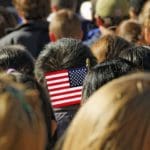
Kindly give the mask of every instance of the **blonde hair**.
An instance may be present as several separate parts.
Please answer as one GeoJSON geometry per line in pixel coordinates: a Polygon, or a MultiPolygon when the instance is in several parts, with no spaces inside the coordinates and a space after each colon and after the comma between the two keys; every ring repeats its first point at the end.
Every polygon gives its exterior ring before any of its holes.
{"type": "Polygon", "coordinates": [[[121,22],[116,31],[117,35],[125,39],[130,42],[135,43],[139,42],[141,39],[142,30],[141,25],[137,22],[133,20],[125,20],[121,22]]]}
{"type": "Polygon", "coordinates": [[[129,47],[130,45],[131,44],[122,38],[111,34],[108,34],[103,36],[92,45],[91,48],[93,55],[96,57],[97,61],[101,63],[102,62],[106,60],[108,60],[119,56],[120,52],[125,49],[129,47]]]}
{"type": "Polygon", "coordinates": [[[143,23],[143,27],[145,27],[149,29],[150,29],[150,13],[149,16],[146,17],[143,23]]]}
{"type": "MultiPolygon", "coordinates": [[[[147,15],[144,16],[144,20],[143,20],[143,37],[145,37],[143,38],[143,44],[147,45],[147,44],[149,45],[150,44],[150,8],[149,8],[149,11],[147,12],[147,15]]],[[[150,3],[149,4],[150,5],[150,3]]],[[[149,7],[150,7],[150,6],[149,7]]]]}
{"type": "Polygon", "coordinates": [[[150,74],[143,74],[139,74],[129,75],[113,81],[109,83],[96,92],[83,107],[82,106],[65,135],[64,139],[57,148],[59,149],[66,150],[108,150],[106,149],[115,150],[128,150],[126,149],[134,150],[141,149],[146,150],[150,149],[149,141],[150,137],[150,102],[149,100],[150,96],[150,74]],[[62,148],[58,147],[61,145],[62,148]]]}
{"type": "Polygon", "coordinates": [[[139,21],[142,25],[143,24],[145,20],[149,15],[150,17],[150,1],[147,1],[144,5],[142,9],[142,11],[140,15],[139,16],[139,21]]]}
{"type": "Polygon", "coordinates": [[[75,13],[70,10],[65,9],[61,9],[63,10],[60,10],[53,15],[55,16],[53,16],[50,24],[49,27],[50,32],[54,33],[57,39],[60,39],[64,37],[67,38],[72,38],[70,37],[80,39],[81,37],[82,32],[80,19],[79,18],[75,13]]]}
{"type": "Polygon", "coordinates": [[[46,139],[46,131],[42,112],[39,97],[37,91],[33,90],[28,90],[24,87],[17,84],[13,83],[11,79],[6,77],[6,78],[2,77],[4,78],[0,78],[0,149],[3,150],[30,150],[28,149],[37,150],[43,150],[45,149],[46,139]]]}

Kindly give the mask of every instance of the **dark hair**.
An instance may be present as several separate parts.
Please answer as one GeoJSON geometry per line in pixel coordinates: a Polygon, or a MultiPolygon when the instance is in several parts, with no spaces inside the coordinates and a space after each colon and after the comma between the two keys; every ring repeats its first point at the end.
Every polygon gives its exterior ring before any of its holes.
{"type": "Polygon", "coordinates": [[[140,46],[136,46],[138,47],[133,47],[125,50],[121,52],[119,57],[120,57],[129,61],[136,65],[139,69],[143,69],[147,71],[150,71],[150,48],[148,47],[140,46]]]}
{"type": "Polygon", "coordinates": [[[95,91],[108,82],[112,80],[128,73],[134,70],[135,68],[133,64],[123,59],[119,58],[115,59],[113,59],[109,61],[103,62],[105,63],[98,64],[92,68],[91,69],[88,73],[84,81],[83,89],[82,94],[82,102],[86,101],[90,95],[92,95],[95,91]]]}
{"type": "Polygon", "coordinates": [[[20,45],[12,45],[8,46],[0,47],[0,70],[6,70],[10,68],[16,69],[16,70],[25,74],[27,74],[33,76],[34,64],[34,60],[30,53],[28,52],[26,48],[20,45]]]}
{"type": "Polygon", "coordinates": [[[29,20],[37,20],[45,18],[49,15],[50,9],[50,0],[13,0],[13,3],[17,10],[21,12],[22,12],[23,16],[24,17],[29,20]]]}
{"type": "Polygon", "coordinates": [[[35,66],[35,75],[38,80],[38,81],[42,83],[44,78],[44,74],[48,72],[53,71],[71,68],[86,66],[86,60],[88,59],[90,60],[90,64],[91,66],[95,65],[95,59],[91,53],[89,48],[83,44],[82,43],[81,41],[75,39],[63,38],[63,39],[56,41],[58,42],[48,44],[45,48],[46,49],[42,51],[37,60],[35,66]]]}
{"type": "Polygon", "coordinates": [[[16,26],[17,24],[17,20],[14,15],[14,14],[10,12],[4,7],[0,6],[0,38],[4,36],[9,28],[12,28],[16,26]]]}

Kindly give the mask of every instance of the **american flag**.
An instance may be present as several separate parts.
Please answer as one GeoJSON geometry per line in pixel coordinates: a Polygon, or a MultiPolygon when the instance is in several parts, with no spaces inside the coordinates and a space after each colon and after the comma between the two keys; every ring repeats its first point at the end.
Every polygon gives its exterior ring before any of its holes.
{"type": "Polygon", "coordinates": [[[60,108],[73,105],[75,104],[79,104],[81,100],[82,90],[83,81],[87,72],[87,68],[85,67],[80,67],[82,68],[77,68],[62,70],[60,71],[50,72],[45,75],[45,78],[47,82],[47,85],[51,101],[53,108],[60,108]]]}

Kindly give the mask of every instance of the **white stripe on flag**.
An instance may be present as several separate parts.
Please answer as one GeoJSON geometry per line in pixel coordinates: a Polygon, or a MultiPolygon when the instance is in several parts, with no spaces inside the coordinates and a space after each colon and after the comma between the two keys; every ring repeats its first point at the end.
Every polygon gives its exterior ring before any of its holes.
{"type": "Polygon", "coordinates": [[[74,92],[70,94],[65,94],[58,96],[52,96],[51,98],[52,102],[53,100],[57,100],[61,101],[61,98],[65,98],[75,96],[81,96],[82,92],[81,91],[79,92],[74,92]]]}
{"type": "Polygon", "coordinates": [[[69,103],[69,102],[73,102],[81,100],[81,97],[77,97],[79,98],[76,98],[65,100],[53,102],[52,103],[53,106],[60,104],[69,103]]]}
{"type": "Polygon", "coordinates": [[[48,86],[48,90],[53,90],[58,88],[62,88],[65,87],[63,88],[68,87],[71,85],[69,83],[65,83],[65,84],[56,85],[52,86],[48,86]]]}
{"type": "Polygon", "coordinates": [[[44,78],[48,79],[46,80],[59,77],[68,76],[68,72],[64,73],[60,73],[52,75],[48,75],[44,78]]]}
{"type": "Polygon", "coordinates": [[[60,83],[65,81],[69,81],[69,80],[68,76],[67,78],[60,79],[48,81],[47,82],[48,86],[49,84],[60,83]]]}
{"type": "Polygon", "coordinates": [[[61,94],[65,92],[69,92],[77,90],[82,90],[82,86],[78,86],[80,87],[75,87],[61,90],[51,91],[49,93],[51,96],[57,94],[61,94]]]}

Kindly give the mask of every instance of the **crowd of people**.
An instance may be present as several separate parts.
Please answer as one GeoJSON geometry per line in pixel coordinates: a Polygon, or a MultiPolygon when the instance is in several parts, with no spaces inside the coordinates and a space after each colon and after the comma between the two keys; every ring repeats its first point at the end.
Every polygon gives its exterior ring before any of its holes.
{"type": "Polygon", "coordinates": [[[0,150],[150,150],[150,145],[150,61],[150,0],[2,0],[0,3],[0,150]]]}

